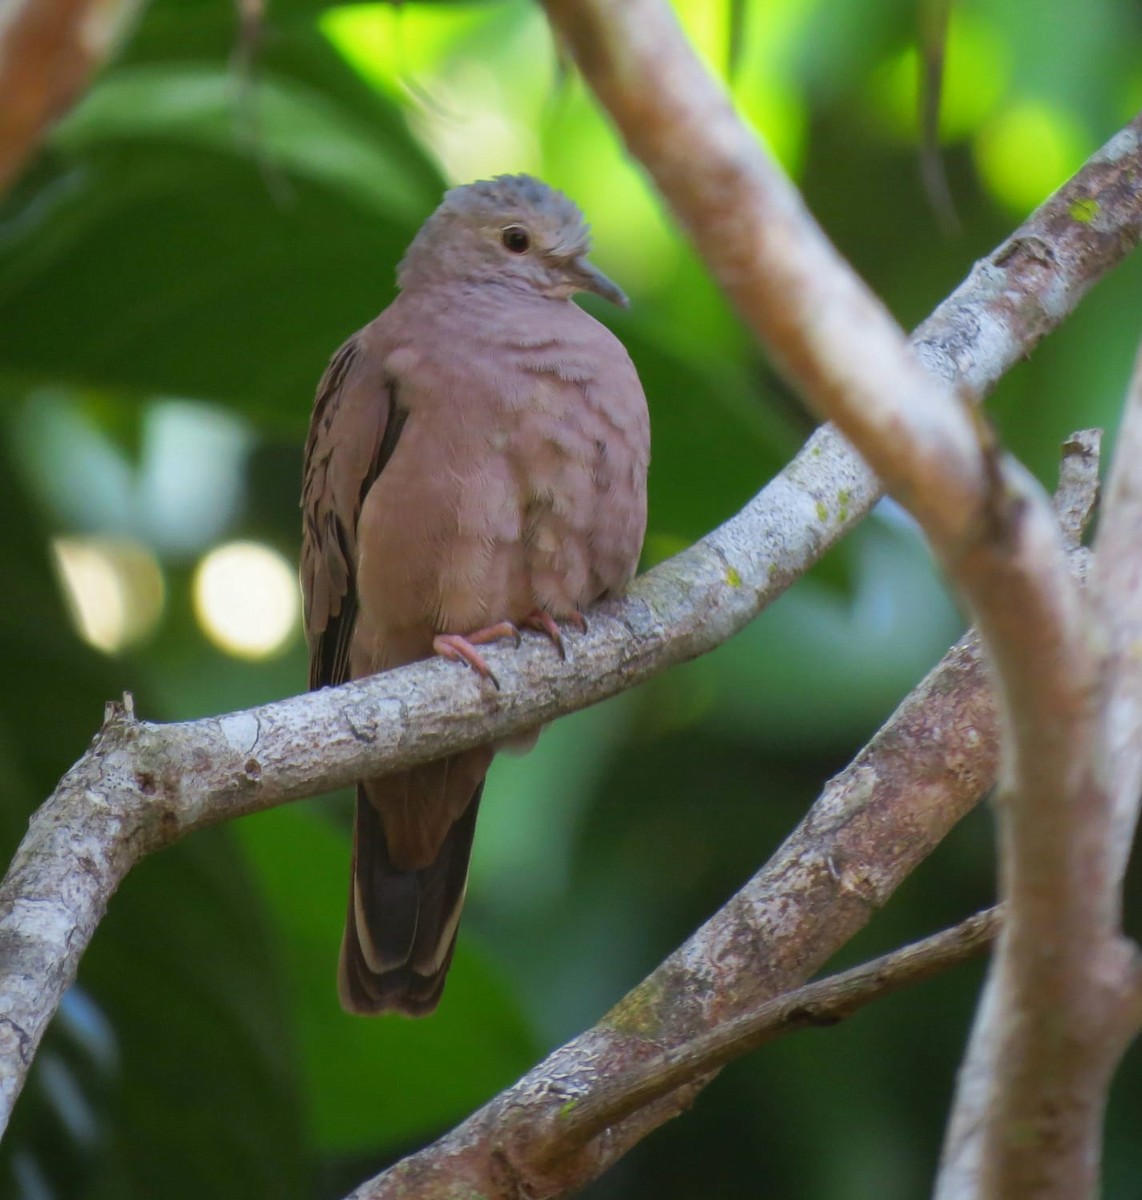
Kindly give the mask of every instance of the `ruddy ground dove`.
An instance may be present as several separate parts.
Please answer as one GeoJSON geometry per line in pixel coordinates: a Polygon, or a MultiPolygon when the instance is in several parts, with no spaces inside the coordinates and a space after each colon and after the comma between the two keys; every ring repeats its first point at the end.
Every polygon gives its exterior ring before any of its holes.
{"type": "MultiPolygon", "coordinates": [[[[623,292],[587,261],[588,229],[574,203],[537,180],[519,174],[454,188],[420,229],[398,269],[399,293],[391,305],[336,352],[319,385],[306,449],[301,567],[312,689],[339,683],[442,653],[488,673],[478,645],[528,626],[547,631],[561,648],[557,622],[581,622],[582,609],[625,586],[635,572],[645,529],[649,428],[644,392],[623,344],[570,299],[585,290],[624,305],[623,292]]],[[[350,1012],[428,1014],[438,1003],[456,940],[477,811],[495,745],[487,745],[358,785],[351,888],[339,970],[339,999],[350,1012]]]]}

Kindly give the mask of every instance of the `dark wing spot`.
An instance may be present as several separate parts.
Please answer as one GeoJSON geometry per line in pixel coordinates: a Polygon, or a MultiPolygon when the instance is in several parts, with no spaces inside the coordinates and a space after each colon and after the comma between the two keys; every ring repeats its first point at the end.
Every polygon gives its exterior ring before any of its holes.
{"type": "Polygon", "coordinates": [[[408,416],[408,411],[400,403],[396,379],[388,378],[386,382],[389,390],[391,407],[385,430],[367,476],[364,480],[359,503],[363,503],[366,494],[390,459],[396,447],[408,416]]]}
{"type": "MultiPolygon", "coordinates": [[[[309,684],[311,689],[342,683],[350,677],[349,656],[358,609],[353,544],[350,532],[332,508],[321,514],[319,498],[323,493],[329,458],[316,459],[314,447],[318,428],[327,433],[340,401],[341,389],[358,349],[356,341],[349,341],[334,357],[319,388],[307,449],[308,473],[303,489],[305,527],[311,542],[321,553],[332,593],[327,624],[311,641],[309,684]]],[[[360,486],[352,521],[354,528],[366,495],[395,450],[409,412],[398,403],[396,381],[390,378],[384,382],[388,393],[388,417],[360,486]]]]}

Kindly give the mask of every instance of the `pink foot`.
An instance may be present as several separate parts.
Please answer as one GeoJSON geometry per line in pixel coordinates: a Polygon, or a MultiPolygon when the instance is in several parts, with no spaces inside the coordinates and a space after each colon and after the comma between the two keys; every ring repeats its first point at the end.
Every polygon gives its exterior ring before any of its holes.
{"type": "Polygon", "coordinates": [[[498,680],[476,647],[506,638],[512,638],[518,647],[520,640],[519,630],[510,622],[504,621],[466,635],[450,634],[439,634],[433,640],[433,652],[452,661],[465,663],[483,677],[489,679],[496,689],[500,688],[498,680]]]}

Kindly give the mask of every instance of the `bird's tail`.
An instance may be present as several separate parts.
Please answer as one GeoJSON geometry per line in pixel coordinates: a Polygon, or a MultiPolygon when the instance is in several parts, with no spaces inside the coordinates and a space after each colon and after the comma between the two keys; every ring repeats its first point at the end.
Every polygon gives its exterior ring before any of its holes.
{"type": "Polygon", "coordinates": [[[338,974],[338,989],[342,1007],[350,1013],[367,1014],[395,1011],[414,1016],[430,1014],[438,1004],[452,957],[465,893],[472,842],[483,784],[481,779],[466,806],[446,832],[431,863],[413,870],[396,867],[382,817],[369,793],[379,785],[400,787],[400,776],[358,785],[350,894],[338,974]]]}

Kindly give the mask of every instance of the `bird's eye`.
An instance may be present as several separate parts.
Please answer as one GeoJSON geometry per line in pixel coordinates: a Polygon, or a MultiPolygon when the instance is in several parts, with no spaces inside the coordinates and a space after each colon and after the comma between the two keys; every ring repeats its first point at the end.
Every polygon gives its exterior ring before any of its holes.
{"type": "Polygon", "coordinates": [[[501,237],[502,243],[506,249],[515,254],[525,254],[531,247],[531,237],[527,230],[519,225],[510,225],[501,230],[501,237]]]}

